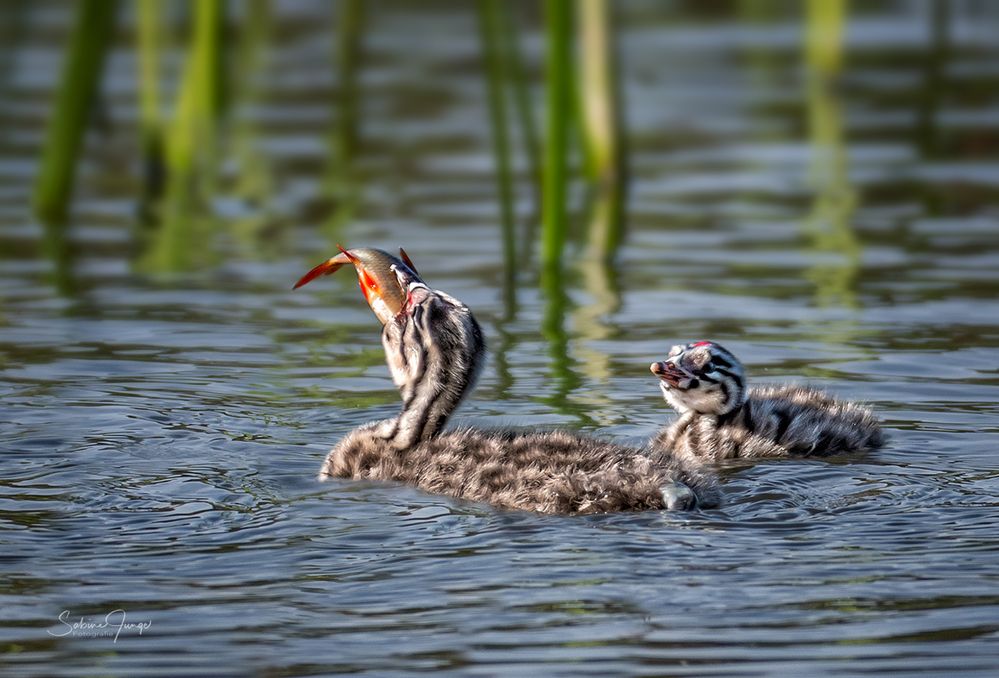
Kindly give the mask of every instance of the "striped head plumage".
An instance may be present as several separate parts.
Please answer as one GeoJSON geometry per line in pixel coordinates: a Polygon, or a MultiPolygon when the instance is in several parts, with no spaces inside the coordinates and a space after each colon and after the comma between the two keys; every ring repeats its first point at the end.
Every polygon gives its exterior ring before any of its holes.
{"type": "Polygon", "coordinates": [[[691,411],[703,414],[724,415],[734,411],[745,403],[747,395],[744,370],[740,361],[730,352],[718,344],[708,341],[698,341],[683,345],[674,345],[664,361],[652,363],[650,369],[658,378],[665,400],[680,413],[691,411]]]}
{"type": "Polygon", "coordinates": [[[431,289],[410,267],[393,265],[391,269],[404,296],[404,301],[399,311],[383,328],[383,343],[389,368],[395,383],[402,393],[405,405],[409,403],[410,395],[421,388],[433,393],[451,392],[461,397],[473,386],[483,363],[485,346],[480,327],[468,307],[459,300],[439,290],[431,289]]]}
{"type": "Polygon", "coordinates": [[[296,284],[296,289],[320,276],[329,275],[348,263],[354,265],[365,300],[383,325],[382,342],[391,376],[403,399],[403,407],[398,417],[380,423],[379,435],[398,449],[405,449],[438,433],[459,403],[472,389],[484,362],[485,344],[480,327],[468,307],[457,299],[439,290],[432,289],[423,281],[409,257],[400,248],[400,258],[374,248],[353,248],[348,250],[341,247],[341,253],[315,267],[296,284]]]}

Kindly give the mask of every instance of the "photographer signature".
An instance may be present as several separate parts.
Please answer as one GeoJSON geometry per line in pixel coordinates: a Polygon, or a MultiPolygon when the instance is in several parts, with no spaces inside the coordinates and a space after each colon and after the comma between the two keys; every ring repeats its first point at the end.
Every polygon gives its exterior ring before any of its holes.
{"type": "Polygon", "coordinates": [[[63,626],[58,630],[46,630],[49,635],[57,637],[75,636],[86,637],[112,637],[115,644],[123,631],[130,632],[137,631],[140,636],[151,627],[151,621],[130,622],[126,620],[126,612],[122,609],[116,609],[107,613],[102,620],[94,621],[81,615],[77,621],[70,620],[71,612],[65,609],[58,615],[58,620],[63,626]]]}

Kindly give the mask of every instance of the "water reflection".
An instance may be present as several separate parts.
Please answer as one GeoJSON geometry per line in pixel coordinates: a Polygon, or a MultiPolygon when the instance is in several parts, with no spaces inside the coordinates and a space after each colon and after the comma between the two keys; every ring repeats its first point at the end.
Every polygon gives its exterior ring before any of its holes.
{"type": "Polygon", "coordinates": [[[516,303],[516,284],[518,263],[516,254],[515,207],[510,136],[511,127],[508,123],[508,93],[514,85],[510,56],[501,49],[504,10],[498,0],[480,0],[478,6],[480,37],[486,74],[486,86],[492,139],[502,246],[504,315],[510,317],[514,314],[516,303]]]}
{"type": "Polygon", "coordinates": [[[335,63],[334,70],[338,78],[333,111],[334,124],[329,135],[329,156],[325,174],[325,188],[333,208],[323,227],[333,246],[345,227],[357,214],[364,194],[364,187],[356,167],[360,138],[360,115],[363,93],[360,86],[360,80],[364,58],[364,40],[366,33],[366,10],[362,0],[344,0],[338,4],[333,51],[335,63]]]}
{"type": "Polygon", "coordinates": [[[160,206],[159,223],[154,224],[146,233],[147,240],[141,254],[135,261],[135,271],[159,273],[186,271],[208,267],[219,261],[219,255],[212,245],[213,239],[223,221],[211,213],[211,209],[191,182],[191,177],[183,178],[171,173],[166,194],[160,206]]]}
{"type": "MultiPolygon", "coordinates": [[[[240,200],[250,205],[256,211],[266,211],[267,201],[274,191],[274,180],[270,158],[262,151],[263,131],[257,112],[266,106],[266,84],[272,75],[271,66],[273,59],[271,44],[273,33],[271,6],[269,0],[251,0],[247,5],[235,57],[241,66],[234,74],[231,90],[234,104],[231,140],[236,169],[232,193],[240,200]]],[[[244,215],[238,219],[237,232],[251,238],[261,220],[250,220],[244,215]]]]}
{"type": "Polygon", "coordinates": [[[609,425],[618,414],[607,412],[611,402],[606,392],[616,374],[613,370],[611,356],[604,350],[594,345],[614,338],[616,329],[608,320],[621,306],[620,289],[617,270],[611,262],[600,258],[582,257],[577,265],[584,290],[587,296],[586,302],[578,305],[572,312],[572,324],[577,338],[574,342],[578,365],[590,384],[594,382],[600,387],[592,397],[581,393],[575,399],[590,412],[590,419],[602,426],[609,425]]]}
{"type": "Polygon", "coordinates": [[[223,93],[221,44],[224,21],[223,5],[217,0],[207,0],[197,4],[191,15],[191,48],[185,61],[173,118],[165,138],[165,165],[167,173],[165,194],[159,203],[147,210],[152,217],[143,234],[142,251],[136,262],[137,271],[172,272],[204,267],[219,259],[212,238],[223,222],[214,215],[213,203],[218,191],[221,141],[218,134],[218,125],[223,109],[223,93]]]}
{"type": "MultiPolygon", "coordinates": [[[[665,335],[716,337],[741,354],[760,381],[814,380],[845,397],[868,401],[883,416],[893,443],[867,458],[750,465],[724,471],[725,507],[683,516],[639,514],[570,519],[509,513],[384,484],[313,482],[328,447],[354,426],[393,414],[399,406],[372,318],[349,276],[291,294],[288,288],[327,243],[328,187],[315,179],[328,164],[329,110],[340,89],[329,65],[332,17],[325,3],[272,3],[253,111],[230,111],[243,139],[269,162],[270,177],[253,177],[248,193],[272,191],[263,207],[227,197],[240,180],[224,166],[210,201],[184,208],[213,212],[220,223],[171,226],[162,269],[192,268],[185,275],[152,276],[132,259],[136,182],[123,175],[120,144],[134,144],[135,65],[116,49],[107,79],[114,134],[89,146],[73,221],[50,235],[27,214],[36,152],[69,21],[70,5],[31,4],[16,60],[0,45],[0,66],[13,68],[0,105],[0,498],[0,644],[8,673],[52,676],[133,675],[162,668],[193,675],[403,673],[780,674],[995,672],[995,596],[999,478],[995,456],[999,271],[993,86],[998,62],[989,3],[952,3],[944,96],[934,101],[935,161],[924,164],[913,126],[925,80],[926,14],[919,3],[851,6],[841,89],[799,93],[785,86],[801,69],[801,16],[783,14],[749,25],[720,4],[620,3],[635,181],[627,238],[612,269],[587,258],[568,260],[564,275],[536,283],[536,267],[522,263],[516,306],[505,308],[491,156],[473,10],[370,3],[363,84],[365,143],[353,167],[364,183],[363,220],[344,224],[345,242],[390,248],[415,242],[421,272],[495,323],[496,382],[464,404],[455,424],[592,426],[621,443],[645,439],[663,422],[664,404],[640,366],[663,349],[665,335]],[[148,634],[111,642],[49,636],[62,609],[100,617],[118,606],[153,623],[148,634]],[[843,287],[805,277],[820,264],[850,270],[849,243],[816,244],[845,223],[865,246],[864,263],[843,287]],[[259,231],[233,238],[232,221],[267,212],[291,249],[259,231]],[[770,56],[748,87],[743,56],[755,50],[770,56]],[[72,299],[58,296],[49,273],[71,274],[72,299]],[[812,159],[821,155],[835,171],[801,180],[812,159]],[[863,189],[863,201],[822,200],[863,189]],[[820,124],[800,133],[809,107],[820,124]]],[[[523,4],[525,57],[536,57],[541,43],[532,8],[523,4]]],[[[162,57],[165,71],[182,56],[171,48],[162,57]]]]}
{"type": "Polygon", "coordinates": [[[505,328],[509,319],[504,317],[503,321],[496,324],[496,331],[499,336],[499,341],[494,345],[487,346],[493,352],[497,378],[497,388],[500,393],[509,393],[515,385],[514,375],[511,366],[511,354],[516,344],[515,336],[505,328]]]}
{"type": "Polygon", "coordinates": [[[848,161],[841,103],[837,94],[842,62],[842,15],[844,2],[809,2],[808,7],[808,25],[806,47],[808,72],[806,81],[808,118],[811,143],[809,183],[816,195],[809,215],[804,222],[805,231],[811,241],[817,263],[810,268],[806,276],[816,287],[816,303],[821,306],[836,305],[857,308],[855,285],[861,262],[862,248],[854,230],[852,220],[857,208],[858,194],[850,183],[848,161]]]}
{"type": "Polygon", "coordinates": [[[149,222],[156,220],[156,206],[162,196],[166,177],[164,139],[160,108],[160,84],[164,26],[165,21],[161,14],[162,4],[154,0],[139,0],[135,3],[136,13],[137,88],[139,96],[139,118],[140,148],[143,170],[142,192],[139,198],[140,210],[144,221],[149,222]]]}
{"type": "Polygon", "coordinates": [[[945,0],[931,0],[930,10],[927,14],[927,21],[930,38],[929,48],[923,52],[923,86],[920,91],[917,110],[916,143],[925,159],[937,158],[940,154],[939,118],[942,98],[946,91],[946,73],[950,59],[950,3],[945,0]]]}
{"type": "Polygon", "coordinates": [[[584,381],[578,372],[570,348],[570,335],[565,325],[567,316],[571,310],[571,304],[566,288],[565,271],[548,266],[543,266],[541,285],[544,297],[544,309],[541,326],[541,334],[548,345],[550,384],[538,401],[544,403],[556,411],[563,413],[575,413],[585,423],[590,423],[591,419],[588,414],[571,405],[572,395],[584,381]]]}

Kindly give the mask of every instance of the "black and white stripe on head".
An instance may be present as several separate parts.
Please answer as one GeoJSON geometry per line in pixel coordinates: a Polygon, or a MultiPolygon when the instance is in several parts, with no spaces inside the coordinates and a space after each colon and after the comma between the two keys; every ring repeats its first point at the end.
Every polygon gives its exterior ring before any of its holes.
{"type": "Polygon", "coordinates": [[[485,346],[480,327],[468,308],[459,301],[442,292],[431,290],[421,281],[408,285],[407,307],[383,331],[383,342],[390,371],[403,399],[402,411],[392,425],[383,430],[383,437],[392,440],[394,446],[402,450],[434,436],[442,429],[450,415],[473,387],[484,361],[485,346]]]}
{"type": "Polygon", "coordinates": [[[666,400],[680,412],[693,411],[704,414],[725,415],[741,407],[746,401],[745,375],[741,362],[729,351],[720,345],[709,341],[699,341],[672,347],[664,364],[671,369],[682,374],[687,378],[670,380],[661,379],[660,384],[666,400]]]}

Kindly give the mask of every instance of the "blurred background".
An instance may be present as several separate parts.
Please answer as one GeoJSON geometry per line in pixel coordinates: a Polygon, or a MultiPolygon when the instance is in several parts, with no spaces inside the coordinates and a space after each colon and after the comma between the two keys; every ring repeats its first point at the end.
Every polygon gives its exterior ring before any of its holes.
{"type": "Polygon", "coordinates": [[[842,675],[857,668],[990,674],[999,663],[995,517],[999,326],[999,4],[977,0],[478,1],[38,0],[0,3],[0,441],[1,653],[25,675],[136,674],[316,675],[333,672],[509,672],[543,665],[550,674],[790,673],[842,675]],[[734,467],[725,471],[726,507],[705,514],[558,519],[505,513],[395,487],[312,482],[326,449],[350,428],[397,411],[376,325],[348,271],[290,292],[301,274],[336,251],[337,244],[407,250],[428,282],[466,301],[484,325],[491,363],[456,421],[489,426],[560,425],[640,444],[670,417],[647,366],[676,342],[711,337],[741,355],[754,379],[810,382],[872,405],[885,420],[893,443],[866,459],[734,467]],[[111,641],[61,633],[60,611],[99,619],[118,607],[152,627],[111,641]]]}

